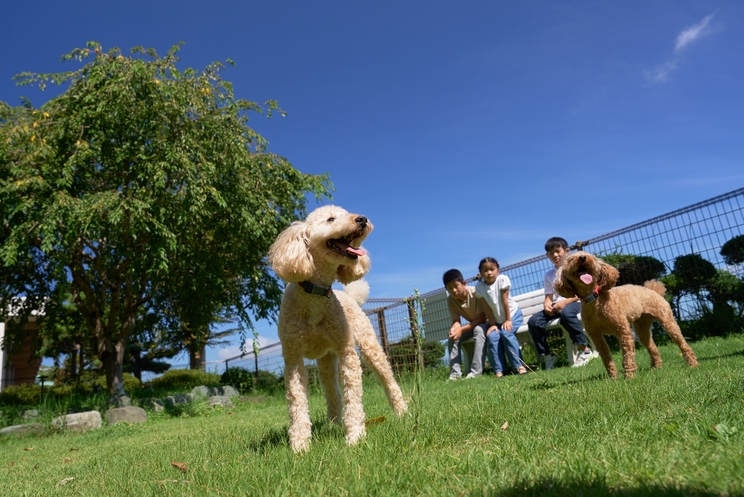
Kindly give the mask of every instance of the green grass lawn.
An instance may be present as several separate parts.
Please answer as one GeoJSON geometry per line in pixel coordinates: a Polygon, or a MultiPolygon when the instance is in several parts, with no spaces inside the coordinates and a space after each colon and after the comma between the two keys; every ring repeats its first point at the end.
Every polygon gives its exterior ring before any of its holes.
{"type": "MultiPolygon", "coordinates": [[[[639,372],[634,380],[609,380],[599,359],[580,369],[566,368],[498,379],[488,377],[446,383],[447,370],[431,371],[424,380],[417,430],[412,416],[396,419],[387,404],[380,384],[372,378],[365,385],[365,409],[368,419],[386,415],[385,421],[369,425],[367,439],[352,449],[345,445],[343,428],[324,422],[324,400],[318,393],[311,398],[313,437],[310,452],[297,456],[288,448],[286,404],[281,396],[246,401],[229,410],[198,410],[199,416],[174,418],[159,414],[142,425],[116,425],[85,434],[54,434],[41,437],[0,438],[0,496],[94,495],[383,495],[506,495],[619,495],[623,496],[744,495],[744,336],[693,342],[701,367],[690,370],[673,344],[661,347],[664,367],[651,372],[646,351],[638,351],[639,372]],[[172,463],[182,464],[184,472],[172,463]]],[[[404,379],[401,386],[408,395],[413,389],[413,379],[404,379]]]]}

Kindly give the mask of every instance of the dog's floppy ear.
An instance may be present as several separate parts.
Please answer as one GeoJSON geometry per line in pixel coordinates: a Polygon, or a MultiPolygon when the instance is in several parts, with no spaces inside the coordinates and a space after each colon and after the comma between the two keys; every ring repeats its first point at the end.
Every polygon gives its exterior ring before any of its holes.
{"type": "Polygon", "coordinates": [[[337,280],[343,284],[347,284],[360,279],[369,272],[371,265],[371,261],[368,255],[358,257],[357,263],[354,265],[339,265],[337,269],[337,280]]]}
{"type": "Polygon", "coordinates": [[[617,269],[598,258],[597,261],[599,265],[599,273],[597,276],[597,284],[599,288],[607,290],[614,287],[619,277],[619,272],[617,269]]]}
{"type": "Polygon", "coordinates": [[[314,263],[312,256],[308,250],[307,223],[303,221],[297,221],[281,232],[269,251],[269,262],[276,274],[282,279],[288,282],[299,282],[308,279],[313,275],[314,263]]]}
{"type": "Polygon", "coordinates": [[[567,277],[562,266],[557,270],[555,279],[553,285],[555,292],[565,298],[572,298],[576,296],[576,290],[567,277]]]}

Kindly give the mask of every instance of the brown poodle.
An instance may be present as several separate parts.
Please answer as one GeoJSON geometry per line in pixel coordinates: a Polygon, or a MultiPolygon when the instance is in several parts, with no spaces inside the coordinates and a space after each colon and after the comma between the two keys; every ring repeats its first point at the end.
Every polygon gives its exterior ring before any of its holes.
{"type": "Polygon", "coordinates": [[[639,341],[649,351],[652,368],[660,368],[662,361],[652,337],[651,326],[654,320],[658,320],[672,339],[680,348],[685,359],[692,368],[699,364],[694,353],[685,340],[674,317],[670,306],[664,298],[665,286],[656,280],[647,281],[644,286],[628,285],[613,288],[619,276],[618,270],[591,254],[584,252],[577,252],[568,255],[563,261],[556,277],[555,290],[567,299],[576,296],[581,298],[581,316],[586,330],[596,347],[611,378],[617,378],[617,370],[603,335],[616,335],[620,341],[625,378],[632,378],[636,371],[634,338],[631,328],[632,323],[639,341]]]}
{"type": "Polygon", "coordinates": [[[325,391],[328,420],[340,423],[342,411],[347,445],[353,445],[366,435],[365,416],[362,404],[362,368],[355,346],[383,382],[388,399],[396,414],[402,415],[408,408],[387,359],[377,339],[372,324],[360,307],[369,293],[369,286],[361,278],[370,270],[370,259],[361,245],[373,228],[368,219],[335,206],[324,206],[314,210],[303,222],[295,222],[279,235],[269,252],[269,262],[278,276],[288,282],[281,304],[278,322],[278,331],[285,363],[284,375],[290,420],[289,435],[290,445],[295,452],[308,450],[311,436],[311,424],[308,405],[307,376],[304,358],[317,359],[319,377],[325,391]],[[345,291],[332,290],[331,285],[337,280],[344,284],[345,291]],[[343,401],[338,387],[339,373],[343,389],[343,401]]]}

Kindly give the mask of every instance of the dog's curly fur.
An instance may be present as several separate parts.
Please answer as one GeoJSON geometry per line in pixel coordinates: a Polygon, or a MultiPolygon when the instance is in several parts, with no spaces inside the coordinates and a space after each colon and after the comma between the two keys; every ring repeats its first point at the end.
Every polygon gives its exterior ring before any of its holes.
{"type": "Polygon", "coordinates": [[[328,420],[340,423],[342,411],[347,445],[353,445],[366,435],[365,418],[362,403],[362,368],[355,346],[381,379],[389,401],[395,413],[401,415],[407,411],[407,406],[387,359],[376,337],[372,324],[360,307],[367,297],[370,288],[361,278],[370,270],[370,258],[360,246],[374,227],[366,217],[350,213],[339,207],[330,205],[315,209],[303,222],[295,222],[279,235],[269,252],[269,261],[276,274],[288,283],[282,300],[278,322],[278,334],[282,344],[285,367],[286,394],[290,419],[289,436],[290,445],[296,453],[309,449],[311,429],[308,405],[307,374],[303,358],[317,359],[318,371],[326,396],[328,420]],[[332,290],[328,297],[308,293],[297,283],[306,282],[329,288],[337,280],[344,284],[345,291],[332,290]],[[339,373],[343,387],[343,403],[338,386],[339,373]]]}
{"type": "Polygon", "coordinates": [[[557,273],[554,288],[561,295],[567,298],[577,296],[582,299],[581,314],[587,333],[593,341],[609,375],[613,379],[617,377],[617,371],[608,346],[602,335],[616,335],[620,341],[625,378],[632,378],[636,371],[634,338],[631,328],[632,323],[639,341],[649,351],[652,368],[660,368],[662,361],[651,334],[651,326],[654,320],[658,320],[672,339],[680,348],[685,359],[692,368],[698,365],[696,356],[683,337],[669,304],[663,297],[666,291],[663,283],[653,280],[646,282],[644,286],[628,285],[613,288],[619,276],[618,270],[591,254],[579,251],[566,256],[557,273]],[[587,303],[586,298],[595,292],[599,292],[595,300],[587,303]]]}

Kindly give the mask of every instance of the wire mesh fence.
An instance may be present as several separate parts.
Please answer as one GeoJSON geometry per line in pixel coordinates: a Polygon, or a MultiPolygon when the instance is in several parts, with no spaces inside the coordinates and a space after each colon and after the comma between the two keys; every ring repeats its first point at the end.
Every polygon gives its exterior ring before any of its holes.
{"type": "MultiPolygon", "coordinates": [[[[694,338],[707,335],[719,335],[744,329],[744,192],[744,187],[733,191],[601,236],[574,243],[571,248],[578,248],[602,257],[620,271],[619,284],[640,284],[649,279],[659,279],[665,283],[676,316],[686,336],[694,338]]],[[[424,325],[421,346],[425,364],[430,365],[442,362],[448,332],[451,324],[444,287],[424,293],[417,300],[410,297],[370,299],[362,306],[374,327],[379,340],[397,373],[412,369],[417,363],[418,349],[412,327],[417,320],[414,315],[419,315],[424,325]]],[[[238,367],[251,371],[259,370],[281,375],[283,367],[280,343],[274,343],[260,348],[257,356],[252,352],[225,360],[209,362],[207,371],[220,373],[229,368],[238,367]]],[[[511,278],[513,296],[543,288],[543,275],[553,266],[542,254],[521,262],[502,267],[500,271],[511,278]]],[[[315,361],[306,361],[309,368],[313,371],[315,361]]],[[[471,277],[466,282],[471,283],[477,278],[471,277]]]]}
{"type": "MultiPolygon", "coordinates": [[[[736,190],[598,237],[574,243],[572,249],[581,249],[599,256],[620,270],[619,284],[641,284],[650,279],[659,279],[665,283],[676,316],[686,335],[695,337],[739,331],[744,327],[744,237],[741,230],[744,225],[744,188],[736,190]]],[[[408,299],[370,299],[364,306],[391,361],[399,369],[415,364],[416,355],[412,346],[411,317],[408,299]]],[[[420,295],[424,305],[422,309],[425,363],[431,364],[443,358],[436,345],[445,340],[452,322],[447,306],[445,288],[440,288],[420,295]]],[[[543,276],[553,265],[543,254],[502,268],[501,273],[508,275],[512,283],[512,295],[518,295],[543,288],[543,276]]],[[[476,276],[466,280],[472,284],[476,276]]]]}

